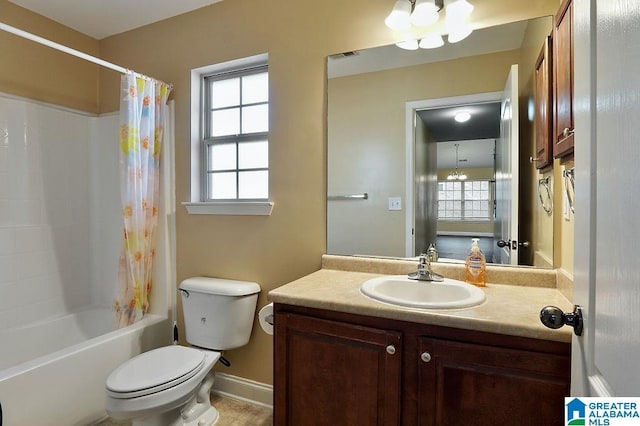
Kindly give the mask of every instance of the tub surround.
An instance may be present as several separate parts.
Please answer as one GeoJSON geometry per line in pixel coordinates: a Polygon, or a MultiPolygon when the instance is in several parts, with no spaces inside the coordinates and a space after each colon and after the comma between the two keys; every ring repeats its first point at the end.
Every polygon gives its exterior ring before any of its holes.
{"type": "MultiPolygon", "coordinates": [[[[571,342],[572,331],[568,326],[555,331],[544,327],[539,320],[539,310],[548,305],[558,306],[566,312],[573,310],[573,305],[556,286],[556,271],[529,268],[487,266],[487,287],[482,288],[486,295],[486,301],[475,307],[460,309],[426,310],[400,307],[372,300],[360,293],[360,286],[364,281],[382,275],[406,274],[416,270],[416,261],[324,255],[322,259],[322,269],[269,292],[269,300],[275,303],[297,306],[432,325],[561,342],[571,342]]],[[[433,265],[433,271],[453,279],[464,280],[464,265],[439,263],[433,265]]]]}

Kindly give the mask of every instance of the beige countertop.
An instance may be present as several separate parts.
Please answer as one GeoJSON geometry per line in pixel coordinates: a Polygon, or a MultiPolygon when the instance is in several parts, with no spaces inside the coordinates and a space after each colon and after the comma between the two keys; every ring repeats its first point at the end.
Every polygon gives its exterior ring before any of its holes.
{"type": "MultiPolygon", "coordinates": [[[[556,272],[521,268],[489,267],[487,271],[488,282],[491,276],[505,280],[512,278],[517,285],[488,283],[483,289],[487,300],[475,307],[460,309],[420,309],[400,307],[371,299],[360,292],[360,285],[366,280],[386,274],[403,274],[415,269],[415,262],[373,259],[358,259],[336,256],[323,256],[323,269],[270,291],[268,297],[271,302],[420,323],[563,342],[571,342],[572,330],[569,326],[554,331],[542,325],[539,319],[539,312],[545,306],[554,304],[566,312],[572,312],[573,305],[555,286],[555,280],[550,279],[556,272]],[[505,269],[507,276],[501,274],[505,269]]],[[[443,267],[434,264],[434,270],[450,278],[459,279],[464,265],[447,265],[443,267]]]]}

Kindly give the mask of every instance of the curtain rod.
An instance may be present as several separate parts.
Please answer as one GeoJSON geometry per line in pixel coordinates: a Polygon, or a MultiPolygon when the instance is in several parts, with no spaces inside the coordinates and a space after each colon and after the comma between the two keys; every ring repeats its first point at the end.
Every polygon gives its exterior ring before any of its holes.
{"type": "Polygon", "coordinates": [[[172,84],[165,83],[160,80],[127,69],[123,67],[74,49],[52,41],[0,22],[0,29],[18,36],[38,43],[71,55],[124,74],[131,72],[137,77],[149,80],[154,80],[172,87],[172,84]]]}

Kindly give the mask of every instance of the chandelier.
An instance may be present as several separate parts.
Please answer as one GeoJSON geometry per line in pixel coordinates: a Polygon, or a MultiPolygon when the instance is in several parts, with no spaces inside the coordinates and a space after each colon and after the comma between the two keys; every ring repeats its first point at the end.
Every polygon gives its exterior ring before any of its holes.
{"type": "MultiPolygon", "coordinates": [[[[446,11],[446,21],[447,39],[449,43],[456,43],[470,35],[473,30],[467,20],[474,7],[466,0],[451,0],[444,8],[444,0],[397,0],[392,10],[385,20],[385,24],[394,31],[407,32],[414,30],[422,31],[435,24],[439,19],[439,14],[443,7],[446,11]]],[[[419,48],[436,48],[445,44],[441,34],[427,31],[422,37],[407,36],[403,41],[395,44],[399,47],[409,50],[414,50],[419,48]]]]}
{"type": "Polygon", "coordinates": [[[447,177],[447,180],[466,180],[467,176],[463,171],[459,171],[458,164],[458,156],[459,144],[455,143],[455,152],[456,150],[455,159],[456,157],[455,164],[455,170],[454,172],[450,172],[447,177]]]}

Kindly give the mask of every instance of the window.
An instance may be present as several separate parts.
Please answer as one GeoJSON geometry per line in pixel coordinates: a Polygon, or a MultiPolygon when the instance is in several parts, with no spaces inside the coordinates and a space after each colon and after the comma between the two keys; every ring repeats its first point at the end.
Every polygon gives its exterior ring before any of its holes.
{"type": "Polygon", "coordinates": [[[438,182],[438,220],[489,220],[492,210],[490,210],[491,200],[488,180],[479,180],[477,181],[446,181],[438,182]]]}
{"type": "Polygon", "coordinates": [[[203,107],[202,111],[203,135],[202,143],[203,169],[202,184],[204,201],[266,201],[269,197],[269,163],[268,159],[269,127],[268,71],[265,65],[203,76],[203,107]]]}

